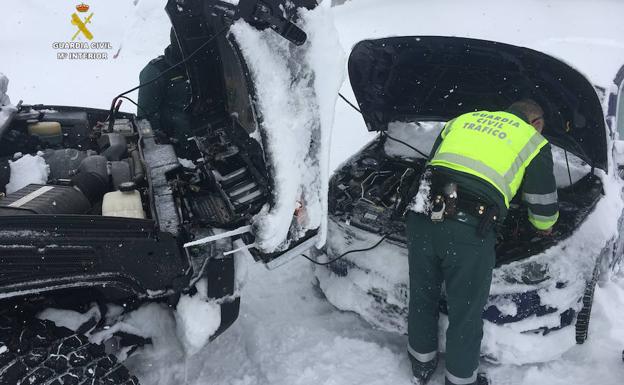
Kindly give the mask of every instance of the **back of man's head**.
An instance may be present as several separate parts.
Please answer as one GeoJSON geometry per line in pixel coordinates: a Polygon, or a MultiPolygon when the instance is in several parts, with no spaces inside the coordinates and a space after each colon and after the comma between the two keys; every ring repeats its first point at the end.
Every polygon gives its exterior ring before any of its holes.
{"type": "Polygon", "coordinates": [[[545,127],[544,112],[541,106],[537,102],[532,99],[523,99],[513,103],[508,110],[517,111],[524,114],[528,121],[537,131],[541,133],[545,127]]]}
{"type": "Polygon", "coordinates": [[[510,105],[509,109],[517,110],[523,113],[527,118],[530,121],[540,117],[543,117],[544,113],[543,109],[541,107],[535,100],[527,98],[517,101],[510,105]]]}

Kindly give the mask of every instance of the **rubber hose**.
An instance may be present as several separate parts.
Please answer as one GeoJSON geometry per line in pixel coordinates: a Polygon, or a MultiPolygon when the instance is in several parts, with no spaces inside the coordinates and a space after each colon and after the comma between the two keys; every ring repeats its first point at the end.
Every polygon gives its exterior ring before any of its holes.
{"type": "Polygon", "coordinates": [[[136,185],[140,184],[144,181],[145,177],[145,173],[142,161],[141,161],[139,152],[137,148],[133,147],[130,151],[130,153],[133,165],[133,180],[136,185]]]}
{"type": "Polygon", "coordinates": [[[103,156],[99,155],[95,155],[85,158],[81,163],[78,172],[72,179],[75,185],[89,200],[93,204],[101,201],[106,192],[108,192],[110,188],[110,184],[107,165],[108,163],[107,159],[103,156]]]}

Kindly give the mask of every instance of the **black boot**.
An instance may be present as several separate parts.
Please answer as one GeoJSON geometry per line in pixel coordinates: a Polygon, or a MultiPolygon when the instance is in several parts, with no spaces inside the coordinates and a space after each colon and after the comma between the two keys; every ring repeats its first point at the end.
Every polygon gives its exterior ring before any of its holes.
{"type": "Polygon", "coordinates": [[[412,383],[418,385],[426,385],[431,378],[437,367],[438,362],[438,358],[437,356],[430,361],[424,363],[417,360],[410,355],[411,364],[413,377],[412,378],[412,383]]]}

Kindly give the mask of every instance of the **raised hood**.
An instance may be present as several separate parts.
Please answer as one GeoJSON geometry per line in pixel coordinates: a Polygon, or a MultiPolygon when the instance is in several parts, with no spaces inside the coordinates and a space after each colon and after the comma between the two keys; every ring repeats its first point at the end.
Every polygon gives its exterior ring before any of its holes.
{"type": "Polygon", "coordinates": [[[570,66],[555,58],[530,49],[489,41],[455,37],[411,36],[362,41],[355,46],[349,58],[349,74],[352,87],[369,131],[385,131],[391,121],[446,121],[464,113],[479,110],[504,110],[514,101],[529,97],[539,102],[545,110],[546,127],[544,134],[551,142],[571,152],[595,167],[607,170],[606,132],[603,111],[594,87],[586,78],[570,66]]]}

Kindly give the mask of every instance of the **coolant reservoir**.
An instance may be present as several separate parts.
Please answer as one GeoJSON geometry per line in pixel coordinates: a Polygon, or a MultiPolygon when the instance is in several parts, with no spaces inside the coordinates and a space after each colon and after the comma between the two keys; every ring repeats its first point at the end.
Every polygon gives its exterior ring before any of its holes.
{"type": "Polygon", "coordinates": [[[109,192],[104,195],[102,206],[102,216],[108,216],[145,219],[145,213],[143,209],[140,192],[134,189],[135,185],[131,182],[130,182],[120,184],[120,191],[109,192]]]}
{"type": "Polygon", "coordinates": [[[41,140],[44,142],[56,145],[61,144],[63,139],[63,135],[61,125],[59,122],[36,122],[28,125],[28,133],[33,136],[37,136],[41,140]]]}

